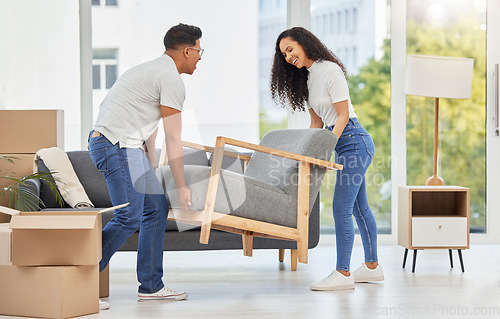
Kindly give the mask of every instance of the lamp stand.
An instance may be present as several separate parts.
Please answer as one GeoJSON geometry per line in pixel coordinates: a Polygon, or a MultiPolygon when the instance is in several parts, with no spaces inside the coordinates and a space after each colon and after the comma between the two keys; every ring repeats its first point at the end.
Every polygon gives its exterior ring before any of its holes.
{"type": "Polygon", "coordinates": [[[439,107],[439,98],[435,98],[435,112],[434,135],[434,141],[433,164],[433,176],[429,177],[426,182],[427,187],[428,186],[443,186],[444,184],[444,180],[440,177],[437,174],[437,168],[438,142],[438,133],[439,129],[438,129],[439,107]]]}

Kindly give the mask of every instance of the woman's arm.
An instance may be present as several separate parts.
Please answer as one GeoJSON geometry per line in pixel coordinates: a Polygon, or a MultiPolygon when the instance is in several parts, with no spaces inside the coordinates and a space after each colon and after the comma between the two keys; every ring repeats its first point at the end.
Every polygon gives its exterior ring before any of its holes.
{"type": "Polygon", "coordinates": [[[311,108],[309,111],[311,121],[310,128],[323,128],[324,123],[323,122],[320,117],[316,114],[314,110],[311,108]]]}
{"type": "Polygon", "coordinates": [[[349,113],[348,100],[343,100],[345,101],[338,102],[333,104],[337,114],[337,119],[334,127],[332,131],[339,139],[343,131],[349,120],[349,113]]]}

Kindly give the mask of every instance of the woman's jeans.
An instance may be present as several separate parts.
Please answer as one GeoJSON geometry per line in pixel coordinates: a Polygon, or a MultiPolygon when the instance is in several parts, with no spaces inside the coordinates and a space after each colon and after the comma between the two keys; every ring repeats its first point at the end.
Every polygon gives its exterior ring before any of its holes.
{"type": "MultiPolygon", "coordinates": [[[[336,270],[349,271],[354,239],[354,228],[352,214],[355,217],[363,243],[365,262],[377,262],[377,228],[375,219],[369,207],[366,191],[365,173],[374,156],[374,143],[368,132],[363,128],[356,118],[350,118],[336,146],[335,151],[336,162],[343,165],[343,170],[337,170],[336,182],[332,206],[336,232],[337,258],[336,270]]],[[[327,127],[331,132],[334,127],[327,127]]]]}
{"type": "Polygon", "coordinates": [[[140,285],[138,289],[140,293],[153,293],[165,287],[162,280],[163,272],[163,247],[169,203],[150,163],[147,159],[142,149],[119,148],[119,142],[114,145],[104,136],[90,137],[94,131],[91,131],[89,137],[89,149],[92,160],[105,177],[110,197],[113,205],[131,203],[126,207],[115,210],[113,218],[107,223],[102,232],[102,259],[100,263],[100,272],[106,267],[111,257],[125,242],[128,238],[140,228],[138,245],[137,268],[137,275],[140,285]]]}

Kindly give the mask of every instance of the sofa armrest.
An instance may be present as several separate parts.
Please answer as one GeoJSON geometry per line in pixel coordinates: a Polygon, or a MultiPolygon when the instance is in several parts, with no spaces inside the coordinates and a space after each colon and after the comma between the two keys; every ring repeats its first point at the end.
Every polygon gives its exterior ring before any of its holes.
{"type": "MultiPolygon", "coordinates": [[[[30,194],[34,195],[35,198],[39,199],[38,204],[34,205],[37,211],[41,210],[41,209],[40,205],[44,203],[41,203],[40,195],[41,187],[41,181],[38,179],[28,179],[23,183],[19,184],[19,192],[29,193],[30,194]]],[[[20,198],[18,193],[17,199],[19,202],[20,198]]]]}

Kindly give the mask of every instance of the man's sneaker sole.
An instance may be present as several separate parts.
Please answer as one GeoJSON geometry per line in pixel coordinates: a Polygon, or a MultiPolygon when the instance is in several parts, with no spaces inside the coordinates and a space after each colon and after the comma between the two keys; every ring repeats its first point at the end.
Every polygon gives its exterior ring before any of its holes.
{"type": "Polygon", "coordinates": [[[144,294],[138,294],[138,301],[145,301],[156,300],[177,301],[187,299],[188,296],[187,293],[179,293],[181,294],[173,295],[169,295],[163,296],[144,294]]]}

